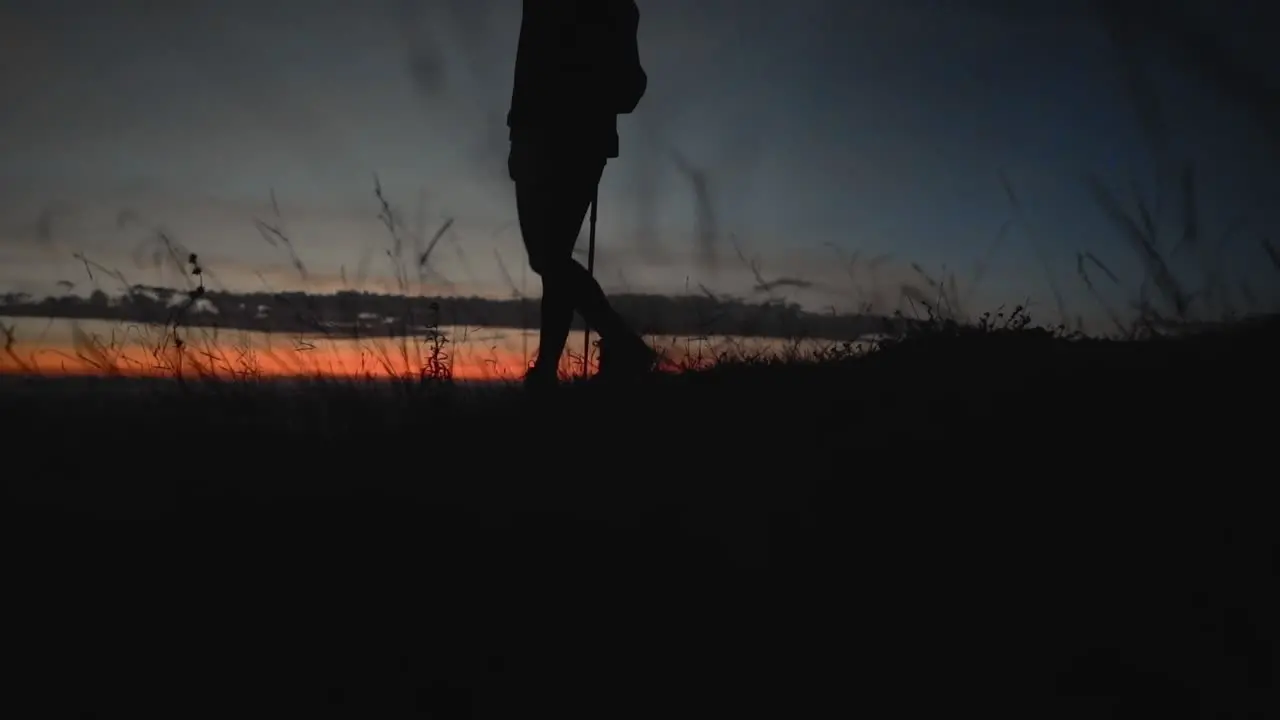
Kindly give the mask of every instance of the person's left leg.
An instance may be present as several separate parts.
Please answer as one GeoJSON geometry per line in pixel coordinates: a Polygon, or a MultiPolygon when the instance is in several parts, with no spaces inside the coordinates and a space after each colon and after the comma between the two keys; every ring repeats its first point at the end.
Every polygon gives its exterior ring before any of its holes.
{"type": "Polygon", "coordinates": [[[541,278],[542,292],[538,355],[531,373],[534,378],[554,382],[557,368],[571,329],[579,280],[572,271],[572,253],[599,177],[598,167],[593,181],[584,178],[583,162],[572,163],[543,147],[512,146],[511,162],[520,228],[531,269],[541,278]],[[584,193],[581,188],[589,182],[590,190],[584,193]]]}

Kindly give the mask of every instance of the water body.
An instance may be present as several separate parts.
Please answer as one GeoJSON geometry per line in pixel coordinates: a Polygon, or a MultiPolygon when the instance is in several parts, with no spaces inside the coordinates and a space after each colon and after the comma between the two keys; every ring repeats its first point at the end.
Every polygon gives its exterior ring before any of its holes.
{"type": "MultiPolygon", "coordinates": [[[[537,331],[507,328],[443,327],[437,336],[351,338],[312,333],[285,333],[207,328],[167,328],[163,326],[113,321],[0,316],[7,343],[0,359],[0,373],[76,376],[163,376],[278,377],[334,376],[388,378],[447,373],[457,380],[476,381],[510,380],[520,377],[537,351],[537,331]]],[[[791,353],[806,356],[836,344],[826,340],[785,340],[730,336],[679,337],[653,335],[647,340],[674,364],[705,365],[720,359],[774,353],[791,353]]],[[[583,334],[573,333],[561,365],[565,373],[582,372],[583,334]]],[[[594,344],[589,351],[592,363],[597,358],[594,344]]]]}

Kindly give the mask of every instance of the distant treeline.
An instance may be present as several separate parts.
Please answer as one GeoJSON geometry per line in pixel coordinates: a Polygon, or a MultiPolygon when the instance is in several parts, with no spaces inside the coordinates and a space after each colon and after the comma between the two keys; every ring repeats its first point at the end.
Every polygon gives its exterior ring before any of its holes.
{"type": "MultiPolygon", "coordinates": [[[[418,297],[351,291],[320,295],[300,292],[256,293],[206,291],[195,296],[187,292],[162,287],[136,286],[128,295],[112,296],[97,290],[88,298],[72,295],[39,299],[18,292],[0,295],[0,315],[92,319],[161,324],[178,322],[184,325],[298,333],[320,332],[367,336],[413,334],[433,326],[537,328],[540,307],[536,299],[490,299],[475,297],[418,297]]],[[[716,335],[853,340],[888,329],[890,320],[881,316],[810,312],[793,303],[775,301],[752,303],[703,295],[674,296],[631,294],[613,297],[616,308],[644,333],[683,336],[716,335]]]]}

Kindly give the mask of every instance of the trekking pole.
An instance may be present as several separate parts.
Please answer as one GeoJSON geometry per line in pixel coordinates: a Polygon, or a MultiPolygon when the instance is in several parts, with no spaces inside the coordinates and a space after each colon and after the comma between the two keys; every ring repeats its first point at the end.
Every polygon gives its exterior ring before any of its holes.
{"type": "MultiPolygon", "coordinates": [[[[589,225],[588,268],[589,274],[594,275],[594,264],[596,236],[598,193],[598,183],[590,206],[589,225]]],[[[583,365],[583,378],[587,377],[589,373],[589,349],[590,345],[589,338],[591,330],[584,317],[584,342],[583,365]]]]}

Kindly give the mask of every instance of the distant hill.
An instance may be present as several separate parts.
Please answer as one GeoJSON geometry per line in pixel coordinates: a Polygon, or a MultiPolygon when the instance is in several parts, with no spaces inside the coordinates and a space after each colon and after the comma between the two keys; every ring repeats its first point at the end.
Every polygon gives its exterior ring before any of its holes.
{"type": "MultiPolygon", "coordinates": [[[[388,336],[422,332],[433,326],[537,328],[540,308],[537,299],[494,299],[474,297],[425,297],[345,291],[330,294],[206,291],[194,295],[175,289],[140,285],[117,297],[98,290],[88,297],[72,295],[39,299],[19,292],[0,295],[0,315],[19,317],[50,317],[162,324],[178,321],[187,326],[299,333],[319,332],[354,336],[388,336]]],[[[611,297],[616,308],[644,333],[681,336],[728,335],[779,338],[804,338],[851,341],[888,330],[895,323],[885,316],[811,312],[794,303],[776,301],[752,303],[708,294],[679,296],[628,294],[611,297]]]]}

